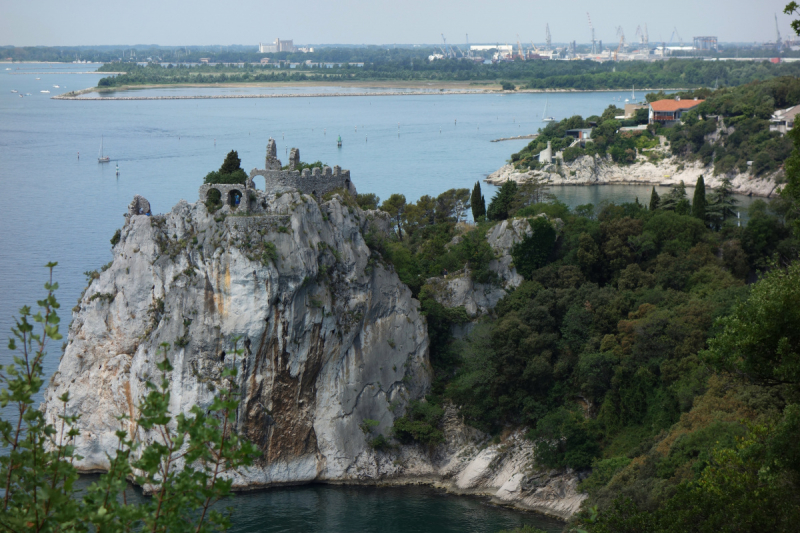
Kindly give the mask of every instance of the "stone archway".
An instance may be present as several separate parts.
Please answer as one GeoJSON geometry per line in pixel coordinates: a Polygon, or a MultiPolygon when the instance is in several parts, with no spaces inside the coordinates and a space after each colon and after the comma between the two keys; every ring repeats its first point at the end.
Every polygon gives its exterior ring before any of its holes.
{"type": "Polygon", "coordinates": [[[237,209],[243,200],[244,202],[244,197],[241,191],[237,189],[231,189],[228,193],[228,205],[233,209],[237,209]]]}
{"type": "Polygon", "coordinates": [[[206,207],[208,211],[212,213],[218,210],[223,205],[222,200],[222,194],[218,189],[214,188],[210,188],[207,192],[205,202],[206,207]]]}

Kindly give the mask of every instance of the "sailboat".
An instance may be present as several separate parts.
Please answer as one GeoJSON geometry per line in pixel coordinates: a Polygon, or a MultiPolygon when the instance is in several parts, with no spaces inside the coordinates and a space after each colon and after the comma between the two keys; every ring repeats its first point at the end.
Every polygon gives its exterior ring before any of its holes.
{"type": "Polygon", "coordinates": [[[100,153],[98,159],[98,163],[105,163],[110,162],[110,158],[108,156],[104,156],[103,153],[103,139],[101,135],[101,142],[100,153]]]}
{"type": "Polygon", "coordinates": [[[555,118],[551,116],[546,116],[547,113],[548,101],[547,99],[546,102],[542,117],[542,121],[545,122],[554,122],[555,118]]]}

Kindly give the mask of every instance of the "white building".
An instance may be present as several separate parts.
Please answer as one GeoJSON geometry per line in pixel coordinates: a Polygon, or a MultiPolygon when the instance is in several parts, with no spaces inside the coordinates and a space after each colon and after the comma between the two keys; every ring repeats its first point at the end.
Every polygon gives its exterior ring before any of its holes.
{"type": "Polygon", "coordinates": [[[278,38],[271,44],[267,44],[259,43],[259,53],[267,53],[288,52],[292,53],[297,52],[297,48],[293,44],[293,40],[281,40],[278,38]]]}

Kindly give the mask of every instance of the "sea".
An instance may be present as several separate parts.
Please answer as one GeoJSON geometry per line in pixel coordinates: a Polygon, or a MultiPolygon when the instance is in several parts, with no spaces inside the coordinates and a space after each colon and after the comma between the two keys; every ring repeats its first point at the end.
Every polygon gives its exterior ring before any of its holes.
{"type": "MultiPolygon", "coordinates": [[[[111,260],[110,238],[123,223],[128,204],[137,193],[148,199],[154,213],[167,213],[179,200],[196,201],[204,175],[219,168],[229,150],[237,150],[244,169],[263,168],[268,138],[276,139],[279,158],[287,160],[290,148],[299,148],[302,160],[350,169],[353,182],[360,193],[374,193],[383,199],[400,192],[409,202],[453,188],[469,188],[506,163],[529,140],[490,141],[538,132],[545,111],[559,120],[568,116],[600,114],[610,104],[622,107],[627,99],[643,99],[644,93],[616,92],[485,94],[453,94],[431,89],[415,95],[381,96],[390,89],[357,89],[366,96],[321,97],[310,94],[354,92],[353,88],[325,87],[169,88],[117,91],[108,96],[166,96],[248,94],[294,94],[291,98],[154,100],[53,100],[51,96],[96,85],[103,75],[93,72],[97,64],[0,64],[0,331],[9,335],[19,309],[43,297],[47,262],[59,262],[54,272],[64,335],[74,306],[87,282],[84,273],[100,268],[111,260]],[[97,163],[101,147],[110,163],[97,163]]],[[[450,496],[419,487],[369,489],[323,485],[247,493],[236,498],[235,531],[315,532],[396,531],[494,531],[530,524],[550,532],[561,530],[559,523],[535,515],[492,506],[482,499],[450,496]]],[[[551,187],[550,192],[571,206],[650,199],[649,185],[607,185],[579,187],[551,187]]],[[[47,377],[56,370],[62,346],[51,345],[44,365],[47,377]]],[[[7,364],[12,356],[4,343],[0,344],[0,364],[7,364]]],[[[481,183],[488,201],[496,187],[481,183]]],[[[740,198],[744,208],[750,199],[740,198]]]]}

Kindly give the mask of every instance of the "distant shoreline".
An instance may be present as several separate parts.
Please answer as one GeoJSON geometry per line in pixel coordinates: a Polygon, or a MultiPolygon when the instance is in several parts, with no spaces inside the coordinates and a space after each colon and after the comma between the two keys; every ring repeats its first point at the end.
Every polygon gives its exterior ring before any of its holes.
{"type": "MultiPolygon", "coordinates": [[[[194,84],[170,84],[128,85],[111,88],[92,87],[51,97],[60,100],[100,101],[159,100],[254,98],[278,98],[368,96],[450,95],[477,94],[507,94],[530,93],[539,94],[568,93],[627,92],[627,89],[601,89],[589,90],[567,89],[521,89],[513,91],[504,91],[494,84],[487,84],[483,87],[473,85],[469,82],[407,83],[399,83],[395,81],[384,81],[341,83],[333,83],[301,81],[297,82],[194,84]],[[272,88],[311,87],[386,88],[396,90],[384,92],[284,93],[262,94],[181,95],[151,96],[81,96],[91,93],[101,93],[170,88],[251,88],[255,87],[272,88]]],[[[642,93],[657,91],[681,91],[686,89],[641,88],[636,90],[642,93]]]]}

